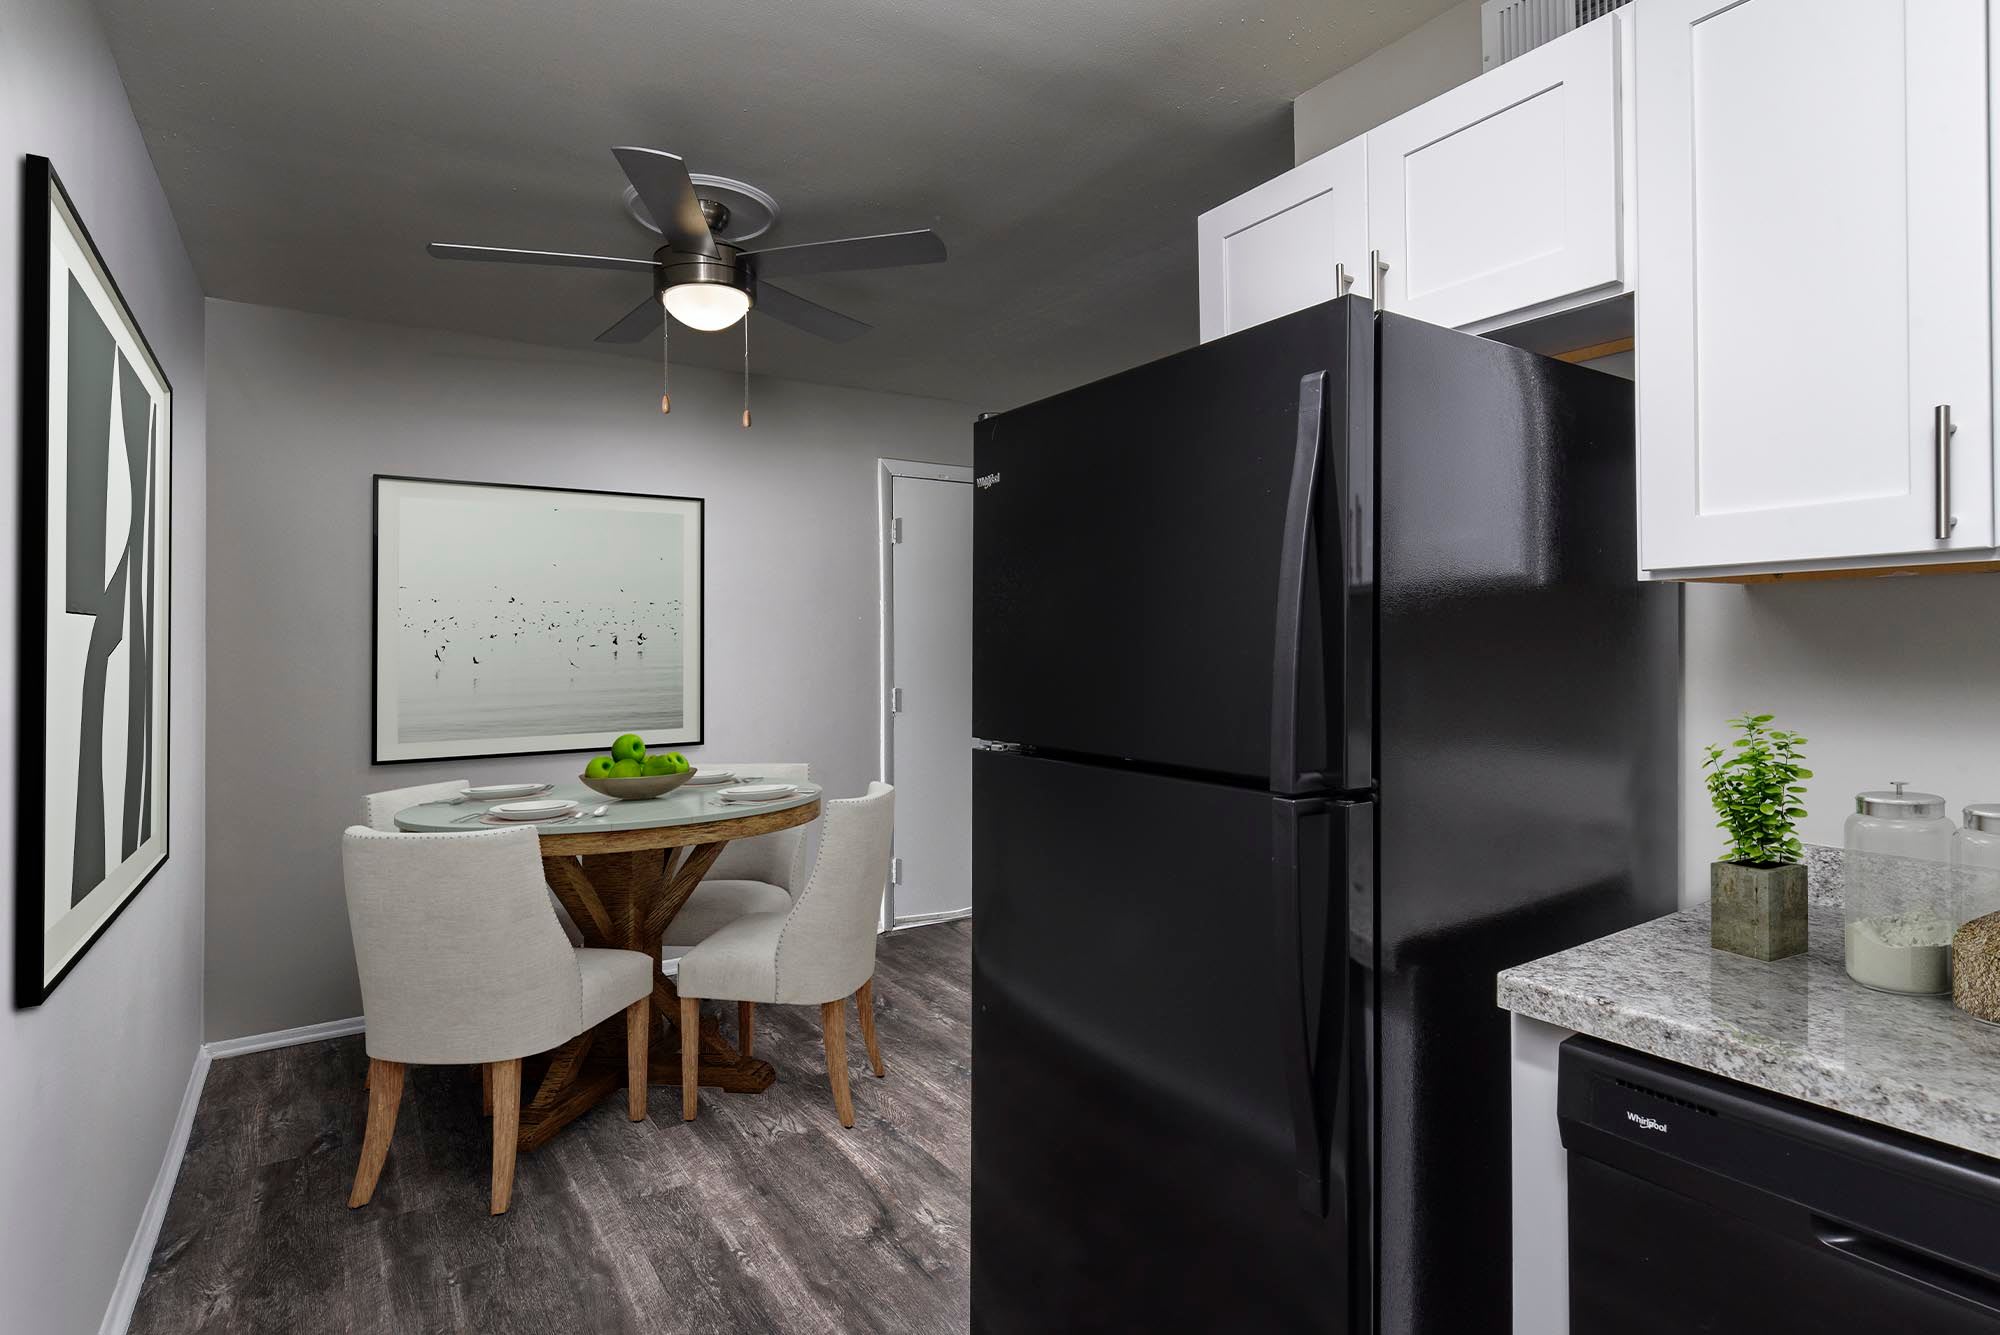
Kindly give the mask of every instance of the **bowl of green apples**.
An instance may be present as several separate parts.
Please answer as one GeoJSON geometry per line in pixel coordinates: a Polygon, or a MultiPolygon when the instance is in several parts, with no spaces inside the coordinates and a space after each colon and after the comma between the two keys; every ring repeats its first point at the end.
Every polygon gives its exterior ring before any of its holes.
{"type": "Polygon", "coordinates": [[[613,742],[610,753],[591,758],[579,778],[588,788],[604,796],[619,800],[642,800],[660,797],[687,782],[697,771],[679,752],[657,752],[649,754],[641,736],[627,733],[613,742]]]}

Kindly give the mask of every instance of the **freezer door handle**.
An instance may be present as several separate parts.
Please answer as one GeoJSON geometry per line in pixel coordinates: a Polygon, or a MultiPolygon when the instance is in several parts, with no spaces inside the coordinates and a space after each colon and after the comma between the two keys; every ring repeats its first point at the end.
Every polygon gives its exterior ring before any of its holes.
{"type": "MultiPolygon", "coordinates": [[[[1278,576],[1273,656],[1270,781],[1273,792],[1297,793],[1328,785],[1328,777],[1318,772],[1301,772],[1298,754],[1299,710],[1307,587],[1307,567],[1325,456],[1327,371],[1321,370],[1302,376],[1299,388],[1295,455],[1289,488],[1278,576]]],[[[1335,597],[1322,590],[1324,606],[1323,651],[1331,661],[1345,661],[1345,588],[1335,597]]],[[[1321,543],[1332,542],[1332,553],[1346,553],[1345,534],[1321,535],[1321,543]]],[[[1334,510],[1344,518],[1345,502],[1334,510]]]]}
{"type": "Polygon", "coordinates": [[[1852,1261],[1966,1303],[1990,1314],[2000,1315],[2000,1284],[1984,1275],[1830,1219],[1815,1215],[1812,1219],[1813,1234],[1820,1245],[1852,1261]]]}
{"type": "MultiPolygon", "coordinates": [[[[1318,950],[1324,963],[1325,932],[1316,944],[1305,937],[1299,830],[1306,818],[1327,818],[1333,807],[1322,799],[1273,799],[1273,884],[1276,909],[1276,966],[1274,976],[1278,993],[1280,1042],[1284,1053],[1284,1071],[1293,1128],[1298,1197],[1301,1209],[1313,1217],[1324,1217],[1327,1209],[1326,1117],[1321,1106],[1313,1053],[1312,1013],[1309,1004],[1307,950],[1318,950]]],[[[1345,970],[1333,977],[1323,977],[1323,993],[1337,988],[1345,995],[1345,970]]],[[[1346,1053],[1342,1042],[1343,1081],[1346,1053]]]]}

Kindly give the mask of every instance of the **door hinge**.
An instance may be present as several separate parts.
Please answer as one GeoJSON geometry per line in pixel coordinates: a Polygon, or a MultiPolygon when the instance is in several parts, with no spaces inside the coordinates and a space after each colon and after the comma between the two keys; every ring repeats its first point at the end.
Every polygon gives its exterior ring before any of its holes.
{"type": "Polygon", "coordinates": [[[900,544],[904,541],[903,528],[903,520],[900,516],[892,519],[890,540],[892,544],[900,544]]]}
{"type": "Polygon", "coordinates": [[[1001,482],[1001,476],[999,472],[979,476],[975,481],[976,487],[980,489],[989,489],[1001,482]]]}
{"type": "Polygon", "coordinates": [[[895,885],[901,885],[903,877],[901,857],[892,857],[890,868],[890,884],[895,885]]]}
{"type": "Polygon", "coordinates": [[[902,712],[902,691],[900,687],[892,687],[890,694],[890,712],[893,714],[902,712]]]}

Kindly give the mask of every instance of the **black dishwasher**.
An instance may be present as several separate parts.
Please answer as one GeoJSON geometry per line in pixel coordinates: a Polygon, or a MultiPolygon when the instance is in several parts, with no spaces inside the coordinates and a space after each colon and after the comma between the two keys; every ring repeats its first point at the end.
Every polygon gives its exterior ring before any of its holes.
{"type": "Polygon", "coordinates": [[[1577,1036],[1562,1044],[1559,1072],[1559,1125],[1568,1156],[1570,1335],[1768,1335],[1793,1331],[1849,1335],[1964,1335],[2000,1332],[2000,1162],[1577,1036]]]}

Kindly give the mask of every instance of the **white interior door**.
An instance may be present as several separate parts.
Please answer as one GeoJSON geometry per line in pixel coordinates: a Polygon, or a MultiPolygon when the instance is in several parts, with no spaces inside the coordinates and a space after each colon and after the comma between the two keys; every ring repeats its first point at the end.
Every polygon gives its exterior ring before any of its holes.
{"type": "Polygon", "coordinates": [[[887,684],[890,689],[887,754],[889,781],[896,785],[895,863],[889,897],[892,925],[907,925],[965,915],[971,910],[972,487],[968,470],[967,477],[891,476],[887,684]]]}

